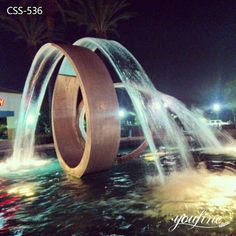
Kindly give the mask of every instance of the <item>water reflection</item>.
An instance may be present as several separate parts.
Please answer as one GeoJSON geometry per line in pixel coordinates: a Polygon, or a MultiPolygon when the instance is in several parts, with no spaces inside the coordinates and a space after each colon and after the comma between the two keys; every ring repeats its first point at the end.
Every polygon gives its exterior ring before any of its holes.
{"type": "MultiPolygon", "coordinates": [[[[15,178],[1,177],[0,182],[1,186],[0,195],[0,235],[82,235],[107,235],[111,234],[118,235],[155,235],[159,232],[165,235],[171,223],[170,216],[185,211],[191,212],[205,208],[209,209],[212,214],[222,214],[230,219],[230,225],[221,229],[212,229],[209,233],[216,233],[223,232],[223,235],[235,232],[236,228],[234,221],[236,210],[235,204],[236,194],[235,176],[230,174],[212,175],[203,172],[171,174],[169,180],[165,186],[159,186],[154,177],[147,179],[147,175],[152,176],[156,175],[155,165],[151,162],[140,159],[115,166],[109,171],[98,173],[78,179],[66,175],[59,166],[56,160],[51,162],[44,170],[28,173],[25,177],[15,178]]],[[[179,227],[175,232],[181,234],[200,235],[205,232],[199,229],[194,229],[188,232],[185,227],[179,227]]]]}

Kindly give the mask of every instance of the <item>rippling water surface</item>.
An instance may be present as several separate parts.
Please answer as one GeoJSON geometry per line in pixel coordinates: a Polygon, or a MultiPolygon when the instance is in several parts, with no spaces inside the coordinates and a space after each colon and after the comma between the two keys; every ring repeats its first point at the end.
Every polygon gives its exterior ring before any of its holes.
{"type": "MultiPolygon", "coordinates": [[[[155,174],[155,168],[153,163],[141,159],[114,166],[110,171],[90,175],[81,179],[77,179],[67,176],[61,169],[56,159],[52,159],[46,167],[40,167],[22,175],[12,173],[8,176],[0,177],[0,235],[116,235],[232,235],[236,235],[235,215],[236,209],[235,205],[236,199],[235,186],[227,186],[226,201],[206,203],[212,191],[217,194],[212,199],[222,198],[217,188],[206,183],[219,180],[210,181],[205,174],[197,174],[190,180],[185,183],[188,173],[179,177],[174,175],[172,180],[163,187],[159,186],[158,181],[151,177],[155,174]],[[192,210],[191,214],[200,207],[210,210],[212,214],[226,214],[230,221],[229,225],[221,228],[213,229],[202,229],[196,228],[189,230],[184,225],[180,226],[171,233],[167,230],[173,223],[167,214],[185,213],[185,210],[192,210]],[[206,176],[200,181],[196,181],[201,179],[201,175],[206,176]]],[[[235,181],[235,176],[229,175],[229,179],[225,182],[235,181]]]]}

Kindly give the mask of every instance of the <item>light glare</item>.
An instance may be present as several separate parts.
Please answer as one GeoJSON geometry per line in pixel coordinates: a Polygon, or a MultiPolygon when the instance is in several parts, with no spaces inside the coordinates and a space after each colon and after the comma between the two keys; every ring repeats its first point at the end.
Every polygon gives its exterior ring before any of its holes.
{"type": "Polygon", "coordinates": [[[213,103],[213,109],[215,112],[219,112],[221,109],[221,105],[219,103],[215,103],[214,105],[213,103]]]}

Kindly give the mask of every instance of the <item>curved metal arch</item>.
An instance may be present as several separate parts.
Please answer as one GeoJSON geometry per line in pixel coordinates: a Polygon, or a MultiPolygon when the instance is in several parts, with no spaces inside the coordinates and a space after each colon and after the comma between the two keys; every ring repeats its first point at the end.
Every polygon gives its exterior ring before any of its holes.
{"type": "MultiPolygon", "coordinates": [[[[140,145],[130,152],[117,158],[118,163],[119,162],[122,162],[136,158],[143,154],[146,149],[147,149],[148,145],[145,139],[140,145]]],[[[85,113],[85,108],[83,102],[84,101],[81,101],[78,108],[78,115],[77,120],[78,124],[83,140],[87,139],[86,138],[86,132],[84,126],[84,120],[86,112],[85,113]]],[[[114,83],[114,88],[117,89],[121,88],[121,89],[125,88],[122,82],[119,83],[114,83]]]]}
{"type": "Polygon", "coordinates": [[[60,163],[64,170],[70,174],[80,178],[84,174],[104,170],[110,168],[116,156],[119,147],[120,137],[120,125],[118,117],[118,111],[119,107],[117,98],[113,83],[108,71],[100,58],[95,53],[88,49],[76,46],[64,45],[52,45],[61,51],[71,64],[76,72],[76,76],[58,75],[56,80],[53,94],[52,111],[52,122],[53,134],[56,152],[60,163]],[[79,129],[77,125],[77,102],[79,88],[81,91],[82,97],[86,112],[87,130],[86,128],[87,137],[85,141],[83,140],[79,129]]]}
{"type": "MultiPolygon", "coordinates": [[[[120,163],[128,160],[131,160],[138,157],[142,154],[143,154],[146,149],[147,149],[148,145],[147,141],[145,139],[140,145],[130,152],[122,156],[116,158],[118,159],[116,160],[120,163]]],[[[116,89],[120,89],[118,88],[122,89],[125,88],[124,84],[121,82],[117,83],[114,83],[114,88],[116,89]]]]}

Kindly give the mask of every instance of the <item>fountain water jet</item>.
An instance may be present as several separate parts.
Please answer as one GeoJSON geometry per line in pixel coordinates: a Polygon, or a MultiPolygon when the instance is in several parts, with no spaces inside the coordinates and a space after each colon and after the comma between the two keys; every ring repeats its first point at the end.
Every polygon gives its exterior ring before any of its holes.
{"type": "MultiPolygon", "coordinates": [[[[75,45],[85,47],[93,51],[97,49],[106,57],[114,68],[122,82],[132,101],[139,120],[141,124],[144,134],[155,160],[157,169],[162,183],[164,182],[164,175],[157,152],[158,147],[154,141],[154,137],[163,133],[161,143],[168,148],[175,148],[182,158],[183,166],[190,167],[192,159],[187,140],[185,136],[173,119],[172,119],[168,110],[164,105],[163,101],[170,98],[157,91],[140,65],[130,52],[117,42],[99,39],[85,38],[76,42],[75,45]],[[153,103],[159,109],[153,109],[153,103]]],[[[13,162],[16,161],[28,162],[33,155],[33,151],[34,135],[40,109],[48,82],[57,64],[63,56],[60,50],[47,44],[39,51],[33,63],[28,76],[24,90],[21,106],[21,113],[18,124],[13,155],[11,159],[13,162]]],[[[220,144],[212,132],[208,130],[207,133],[203,131],[199,137],[199,132],[192,135],[200,141],[200,145],[204,147],[214,147],[220,144]]],[[[189,121],[194,123],[203,130],[194,116],[185,108],[184,110],[188,115],[188,123],[183,118],[183,114],[180,109],[170,108],[178,114],[185,126],[189,128],[189,121]]],[[[75,70],[69,65],[67,60],[64,60],[59,73],[64,75],[63,71],[68,76],[76,76],[75,70]]]]}
{"type": "Polygon", "coordinates": [[[27,77],[24,89],[20,107],[20,112],[17,123],[16,135],[15,137],[12,157],[8,158],[2,166],[2,168],[7,169],[13,170],[35,166],[36,167],[42,165],[48,162],[45,160],[39,160],[39,158],[34,158],[34,148],[35,132],[42,102],[45,95],[46,89],[49,81],[54,71],[57,64],[62,57],[62,53],[58,49],[54,48],[49,44],[46,44],[39,50],[34,59],[27,77]]]}
{"type": "Polygon", "coordinates": [[[162,100],[166,105],[168,109],[175,114],[176,114],[181,123],[184,127],[184,129],[187,133],[192,135],[194,139],[198,142],[200,147],[207,148],[211,147],[212,148],[222,149],[223,147],[219,140],[218,140],[214,134],[210,129],[201,119],[201,118],[197,112],[195,112],[188,110],[186,106],[181,102],[175,98],[171,96],[161,93],[160,95],[162,100]]]}

